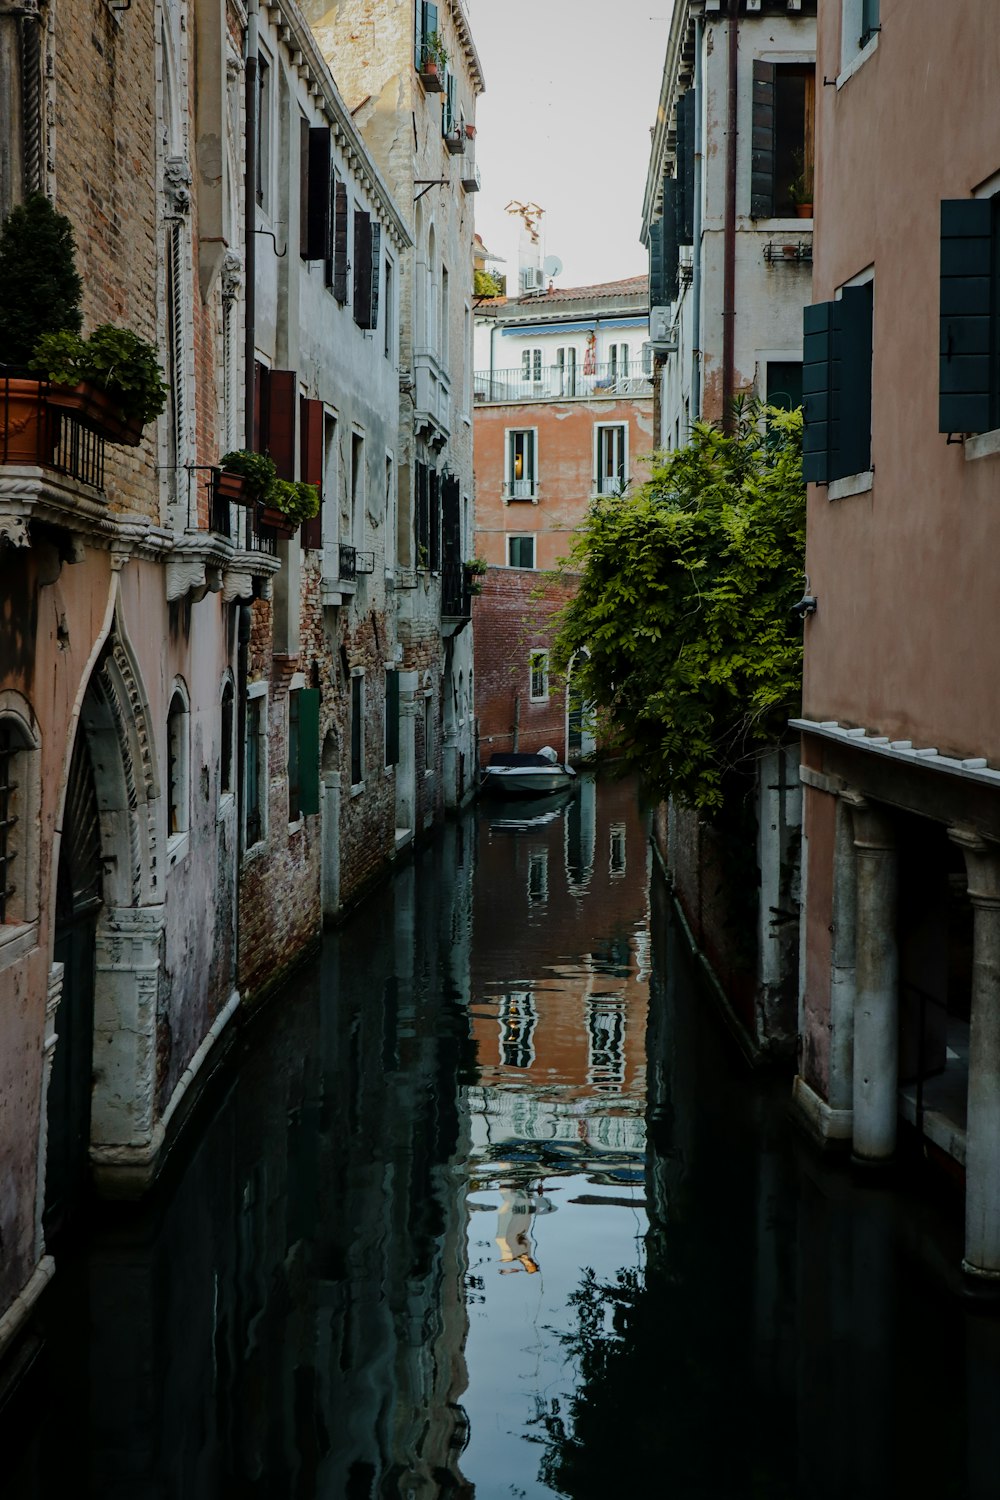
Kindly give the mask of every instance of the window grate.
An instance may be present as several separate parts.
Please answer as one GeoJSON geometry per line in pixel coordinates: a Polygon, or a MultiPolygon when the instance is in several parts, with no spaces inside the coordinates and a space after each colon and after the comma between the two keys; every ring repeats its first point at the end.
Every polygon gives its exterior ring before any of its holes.
{"type": "Polygon", "coordinates": [[[14,794],[17,790],[17,783],[14,779],[15,757],[18,747],[10,726],[0,725],[0,924],[7,920],[7,904],[16,892],[16,888],[11,879],[11,867],[16,855],[11,843],[10,834],[17,822],[13,807],[14,794]]]}

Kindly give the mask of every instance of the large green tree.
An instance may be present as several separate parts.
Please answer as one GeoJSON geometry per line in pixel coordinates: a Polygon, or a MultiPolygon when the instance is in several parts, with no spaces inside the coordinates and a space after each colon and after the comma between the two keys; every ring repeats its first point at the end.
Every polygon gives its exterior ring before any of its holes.
{"type": "Polygon", "coordinates": [[[562,614],[555,657],[564,670],[570,662],[584,696],[596,705],[601,736],[655,792],[703,810],[721,807],[728,773],[748,767],[756,749],[781,738],[801,699],[802,628],[790,608],[803,594],[805,491],[801,471],[802,414],[746,403],[737,409],[731,434],[703,421],[694,424],[687,446],[656,458],[650,480],[627,495],[599,499],[591,508],[567,564],[581,575],[577,592],[562,614]]]}

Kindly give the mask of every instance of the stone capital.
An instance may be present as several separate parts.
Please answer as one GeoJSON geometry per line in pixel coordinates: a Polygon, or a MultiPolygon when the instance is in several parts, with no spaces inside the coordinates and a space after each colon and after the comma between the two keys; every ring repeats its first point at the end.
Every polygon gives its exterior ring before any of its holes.
{"type": "Polygon", "coordinates": [[[974,829],[957,826],[949,828],[948,835],[951,841],[962,850],[966,867],[969,897],[974,905],[1000,909],[1000,846],[986,839],[974,829]]]}
{"type": "Polygon", "coordinates": [[[856,852],[862,856],[871,856],[894,851],[896,844],[895,834],[888,810],[879,804],[871,803],[857,794],[843,794],[852,814],[853,839],[856,852]]]}

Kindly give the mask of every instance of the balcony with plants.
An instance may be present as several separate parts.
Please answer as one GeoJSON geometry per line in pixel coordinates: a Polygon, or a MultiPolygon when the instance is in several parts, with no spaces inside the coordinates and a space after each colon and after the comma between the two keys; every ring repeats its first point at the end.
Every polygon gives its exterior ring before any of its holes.
{"type": "Polygon", "coordinates": [[[144,429],[166,406],[167,392],[154,347],[129,330],[103,324],[83,338],[81,309],[82,283],[76,270],[72,226],[38,193],[11,211],[0,231],[0,489],[0,536],[17,546],[30,546],[30,523],[39,521],[74,533],[109,526],[105,488],[106,449],[110,445],[134,447],[141,442],[144,429]]]}

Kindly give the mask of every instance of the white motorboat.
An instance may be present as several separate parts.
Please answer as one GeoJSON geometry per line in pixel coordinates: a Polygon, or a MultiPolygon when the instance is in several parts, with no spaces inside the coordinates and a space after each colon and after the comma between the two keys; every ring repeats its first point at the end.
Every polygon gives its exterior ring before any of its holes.
{"type": "Polygon", "coordinates": [[[493,755],[483,774],[482,788],[484,792],[514,797],[528,797],[547,796],[571,786],[576,776],[574,768],[559,762],[557,752],[547,745],[536,753],[514,752],[498,752],[493,755]]]}

